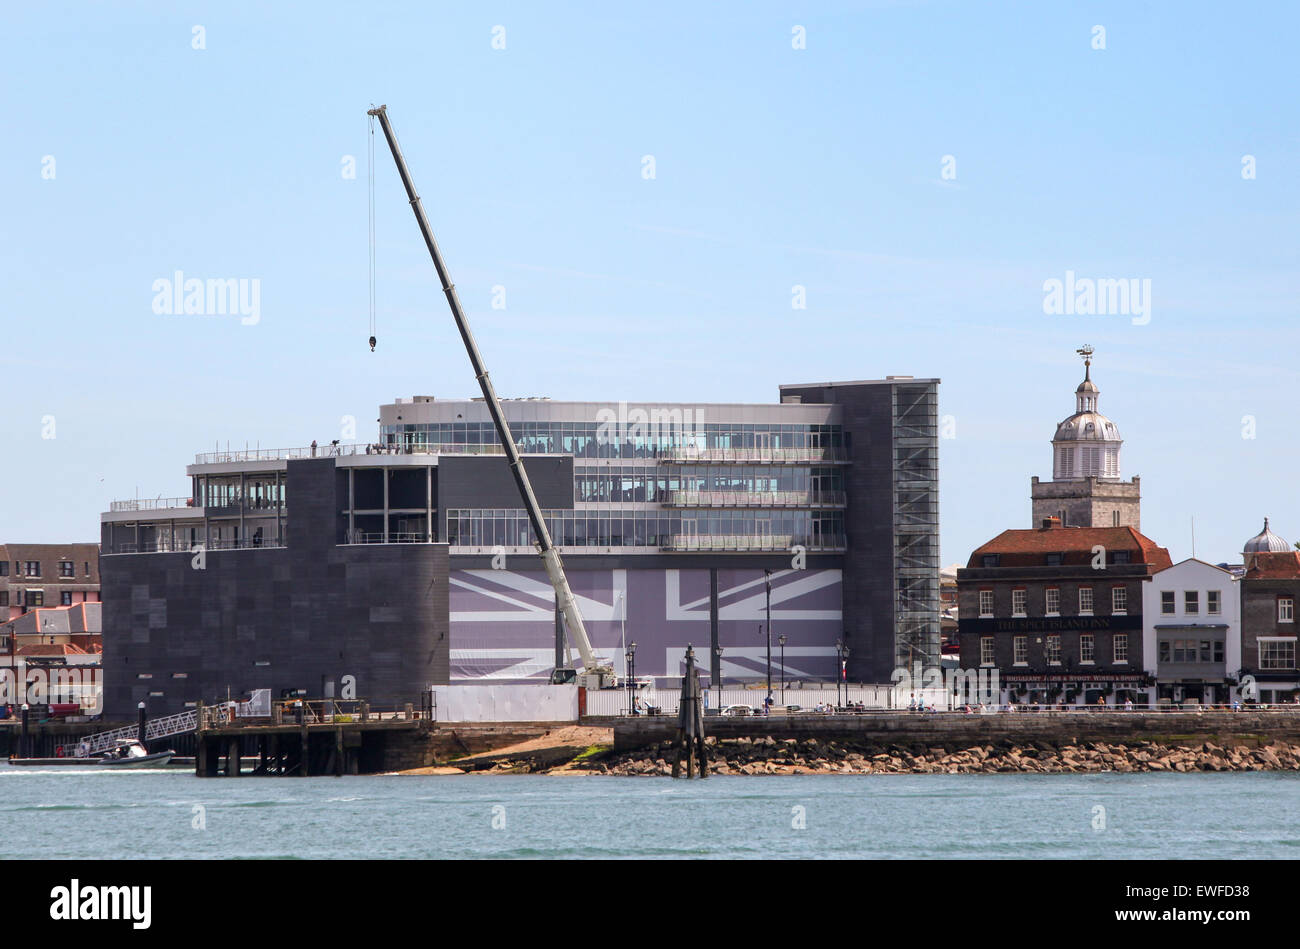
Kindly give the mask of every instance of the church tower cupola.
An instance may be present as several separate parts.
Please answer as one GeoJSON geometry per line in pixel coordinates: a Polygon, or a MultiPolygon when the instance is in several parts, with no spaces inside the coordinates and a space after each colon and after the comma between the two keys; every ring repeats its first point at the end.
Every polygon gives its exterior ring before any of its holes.
{"type": "Polygon", "coordinates": [[[1053,479],[1042,483],[1035,476],[1031,488],[1033,525],[1048,517],[1058,517],[1065,526],[1130,526],[1140,530],[1140,481],[1134,477],[1129,483],[1121,480],[1120,454],[1123,441],[1115,423],[1099,412],[1099,388],[1091,378],[1091,363],[1095,350],[1087,344],[1076,351],[1084,361],[1085,377],[1075,390],[1075,413],[1057,424],[1052,442],[1053,460],[1053,479]]]}
{"type": "Polygon", "coordinates": [[[1076,389],[1076,412],[1058,425],[1053,441],[1053,480],[1060,481],[1094,478],[1118,481],[1120,477],[1120,451],[1122,440],[1115,424],[1098,411],[1099,389],[1090,377],[1091,358],[1095,350],[1090,346],[1085,346],[1077,351],[1085,362],[1085,378],[1076,389]]]}

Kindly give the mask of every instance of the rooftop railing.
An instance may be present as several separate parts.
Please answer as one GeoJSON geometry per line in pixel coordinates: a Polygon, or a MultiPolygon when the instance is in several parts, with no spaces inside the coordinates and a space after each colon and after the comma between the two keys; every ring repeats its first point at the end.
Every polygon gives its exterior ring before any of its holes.
{"type": "Polygon", "coordinates": [[[195,507],[194,498],[184,497],[176,497],[174,498],[135,499],[112,501],[110,505],[110,512],[116,512],[147,511],[180,508],[195,507]]]}
{"type": "Polygon", "coordinates": [[[276,449],[253,449],[197,453],[195,463],[200,465],[237,463],[367,455],[458,454],[505,454],[500,444],[452,444],[438,443],[388,444],[373,443],[361,444],[319,445],[315,447],[276,449]]]}

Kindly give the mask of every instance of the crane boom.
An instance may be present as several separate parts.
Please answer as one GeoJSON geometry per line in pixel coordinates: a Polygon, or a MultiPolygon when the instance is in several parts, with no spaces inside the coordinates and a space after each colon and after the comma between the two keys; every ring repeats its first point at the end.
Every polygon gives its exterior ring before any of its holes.
{"type": "Polygon", "coordinates": [[[378,119],[453,315],[515,482],[524,504],[548,578],[555,591],[558,606],[564,617],[567,632],[579,652],[589,684],[600,686],[612,675],[612,669],[599,663],[592,647],[577,603],[568,583],[559,552],[553,543],[517,448],[431,229],[388,118],[385,104],[367,112],[378,119]]]}

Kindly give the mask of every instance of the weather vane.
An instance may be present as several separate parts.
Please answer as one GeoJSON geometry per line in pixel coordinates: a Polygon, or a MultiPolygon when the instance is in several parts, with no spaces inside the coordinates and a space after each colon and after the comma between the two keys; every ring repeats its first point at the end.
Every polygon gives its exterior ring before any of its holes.
{"type": "Polygon", "coordinates": [[[1085,365],[1085,378],[1090,377],[1090,369],[1091,359],[1095,351],[1093,347],[1089,344],[1085,344],[1075,352],[1083,358],[1085,365]]]}

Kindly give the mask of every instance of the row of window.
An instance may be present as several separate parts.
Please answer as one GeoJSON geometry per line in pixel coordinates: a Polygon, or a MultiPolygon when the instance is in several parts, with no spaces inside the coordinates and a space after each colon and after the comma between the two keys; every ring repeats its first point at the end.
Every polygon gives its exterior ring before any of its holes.
{"type": "MultiPolygon", "coordinates": [[[[1044,592],[1044,614],[1048,616],[1060,615],[1061,603],[1061,589],[1049,586],[1044,592]]],[[[1111,590],[1111,613],[1122,614],[1126,613],[1128,604],[1128,591],[1126,586],[1114,586],[1111,590]]],[[[1094,589],[1088,585],[1078,589],[1078,614],[1089,615],[1094,612],[1094,589]]],[[[1027,616],[1027,589],[1012,589],[1012,615],[1018,617],[1027,616]]],[[[982,618],[994,617],[994,590],[979,590],[979,611],[982,618]]]]}
{"type": "MultiPolygon", "coordinates": [[[[1128,550],[1114,550],[1107,553],[1106,558],[1109,565],[1127,565],[1132,563],[1132,552],[1128,550]]],[[[1050,552],[1044,555],[1043,565],[1050,566],[1061,566],[1066,564],[1066,552],[1050,552]]],[[[981,568],[997,568],[1001,566],[1001,554],[983,554],[981,558],[981,568]]]]}
{"type": "Polygon", "coordinates": [[[819,493],[844,490],[840,469],[832,468],[737,466],[689,466],[678,468],[640,467],[595,471],[579,468],[575,474],[575,500],[581,502],[664,502],[671,492],[731,491],[757,493],[784,492],[819,493]]]}
{"type": "MultiPolygon", "coordinates": [[[[41,607],[45,606],[45,591],[41,589],[14,590],[12,606],[41,607]]],[[[73,605],[73,591],[64,590],[59,592],[61,606],[68,606],[73,605]]],[[[7,590],[0,590],[0,607],[10,606],[11,592],[7,590]]],[[[88,593],[84,595],[86,601],[91,601],[91,596],[98,600],[98,593],[88,593]]]]}
{"type": "MultiPolygon", "coordinates": [[[[1044,642],[1044,654],[1048,665],[1060,665],[1062,661],[1061,634],[1048,634],[1044,642]]],[[[1013,654],[1013,663],[1017,665],[1027,665],[1029,661],[1029,636],[1017,635],[1012,638],[1013,654]]],[[[1115,634],[1112,638],[1112,661],[1117,664],[1126,663],[1128,659],[1128,634],[1115,634]]],[[[991,666],[996,665],[995,636],[982,636],[980,642],[980,665],[991,666]]],[[[1095,638],[1093,634],[1084,633],[1079,636],[1080,663],[1095,663],[1095,638]]]]}
{"type": "MultiPolygon", "coordinates": [[[[621,421],[615,417],[607,422],[517,422],[510,425],[519,450],[524,453],[571,454],[577,457],[625,458],[652,457],[668,449],[740,449],[744,450],[845,449],[849,438],[837,425],[783,425],[701,424],[679,410],[665,410],[661,415],[633,416],[621,421]]],[[[491,445],[500,443],[492,423],[434,423],[382,426],[381,438],[385,444],[412,447],[428,445],[491,445]]]]}
{"type": "MultiPolygon", "coordinates": [[[[552,511],[543,512],[554,542],[561,546],[663,546],[679,538],[734,537],[765,538],[784,545],[803,544],[819,548],[844,546],[844,518],[842,512],[787,511],[725,511],[700,515],[671,511],[552,511]]],[[[447,514],[447,542],[453,546],[528,546],[533,543],[530,523],[522,510],[451,510],[447,514]]]]}
{"type": "Polygon", "coordinates": [[[1160,662],[1223,662],[1225,645],[1222,641],[1184,639],[1162,640],[1158,645],[1158,658],[1160,662]]]}
{"type": "MultiPolygon", "coordinates": [[[[37,578],[42,576],[40,561],[13,561],[13,575],[37,578]]],[[[75,578],[75,562],[62,560],[57,563],[58,574],[59,578],[75,578]]],[[[0,561],[0,576],[9,576],[9,561],[0,561]]],[[[86,577],[90,577],[90,567],[89,562],[83,562],[86,577]]]]}
{"type": "MultiPolygon", "coordinates": [[[[1200,611],[1200,591],[1184,591],[1184,613],[1188,615],[1197,615],[1200,611]]],[[[1206,591],[1206,613],[1210,615],[1219,615],[1221,611],[1221,591],[1217,590],[1206,591]]],[[[1161,591],[1161,615],[1175,615],[1176,609],[1176,591],[1161,591]]]]}

